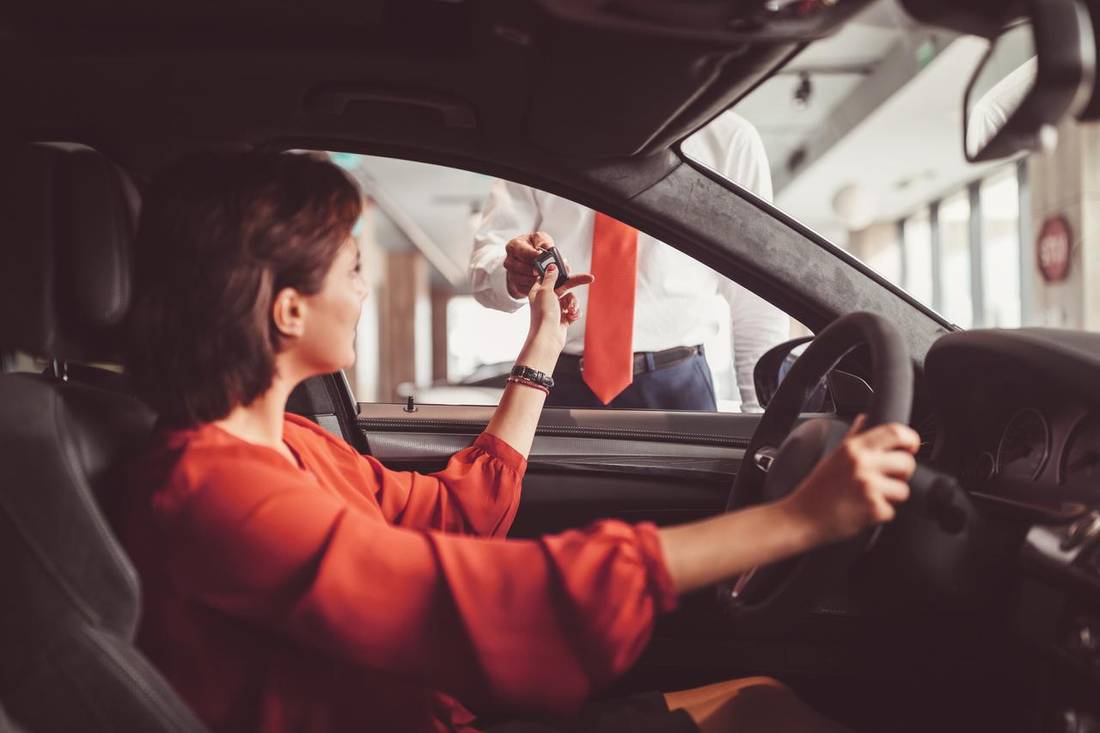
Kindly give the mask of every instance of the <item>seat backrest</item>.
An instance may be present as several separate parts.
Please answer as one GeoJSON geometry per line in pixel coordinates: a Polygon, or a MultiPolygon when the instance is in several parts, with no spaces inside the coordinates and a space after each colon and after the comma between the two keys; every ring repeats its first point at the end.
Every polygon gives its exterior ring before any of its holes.
{"type": "Polygon", "coordinates": [[[202,725],[133,645],[141,605],[138,577],[96,503],[115,492],[119,464],[145,444],[154,416],[137,400],[106,388],[66,379],[65,361],[104,362],[116,356],[130,295],[130,255],[137,201],[125,176],[97,152],[80,146],[33,144],[7,150],[0,177],[0,350],[15,349],[56,361],[57,375],[0,374],[0,581],[6,585],[0,608],[0,707],[28,733],[60,731],[202,731],[202,725]]]}

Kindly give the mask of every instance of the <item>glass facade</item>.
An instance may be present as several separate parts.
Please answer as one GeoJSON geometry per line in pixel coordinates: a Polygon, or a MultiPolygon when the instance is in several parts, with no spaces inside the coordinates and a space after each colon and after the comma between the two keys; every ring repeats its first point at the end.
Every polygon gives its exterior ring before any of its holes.
{"type": "Polygon", "coordinates": [[[863,254],[867,264],[903,288],[916,299],[961,327],[1018,327],[1027,317],[1021,294],[1021,190],[1018,165],[1014,163],[1001,168],[989,176],[928,204],[901,220],[898,225],[899,235],[897,252],[878,250],[863,254]]]}
{"type": "Polygon", "coordinates": [[[982,182],[980,190],[981,212],[981,233],[983,292],[984,301],[983,314],[984,325],[992,327],[1018,327],[1021,323],[1020,236],[1020,210],[1019,187],[1015,165],[982,182]]]}
{"type": "Polygon", "coordinates": [[[971,231],[969,191],[965,189],[943,200],[938,209],[938,232],[942,256],[941,265],[942,298],[941,313],[950,321],[967,329],[974,325],[971,270],[971,231]]]}
{"type": "Polygon", "coordinates": [[[934,308],[938,305],[935,301],[932,247],[932,231],[929,211],[926,207],[901,223],[904,276],[901,286],[919,301],[934,308]]]}

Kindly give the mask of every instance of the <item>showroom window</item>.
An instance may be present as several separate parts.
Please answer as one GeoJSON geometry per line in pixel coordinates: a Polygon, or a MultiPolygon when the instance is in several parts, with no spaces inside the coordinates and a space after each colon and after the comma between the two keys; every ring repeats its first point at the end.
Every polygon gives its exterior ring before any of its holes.
{"type": "Polygon", "coordinates": [[[944,315],[947,319],[963,327],[1019,327],[1026,317],[1021,290],[1021,207],[1027,198],[1020,180],[1027,162],[1018,162],[1001,168],[980,181],[976,181],[918,210],[901,221],[903,272],[902,285],[913,297],[944,315]]]}
{"type": "Polygon", "coordinates": [[[934,283],[932,245],[932,231],[929,211],[926,207],[901,223],[903,248],[904,272],[903,288],[917,300],[933,308],[937,305],[934,301],[934,283]]]}
{"type": "Polygon", "coordinates": [[[938,207],[938,230],[942,254],[941,276],[943,298],[940,311],[947,319],[967,329],[973,325],[973,312],[970,243],[971,239],[970,204],[969,191],[965,189],[943,200],[938,207]]]}
{"type": "MultiPolygon", "coordinates": [[[[496,405],[530,327],[527,299],[513,296],[503,264],[506,242],[539,228],[553,236],[572,270],[585,271],[590,267],[596,214],[557,196],[469,171],[390,158],[338,153],[331,157],[357,180],[365,196],[365,211],[357,232],[369,292],[358,327],[356,363],[347,373],[355,394],[363,402],[397,402],[411,397],[418,403],[496,405]]],[[[634,355],[626,352],[627,365],[638,382],[662,379],[671,386],[660,394],[701,396],[691,404],[616,405],[624,409],[708,409],[757,411],[752,370],[761,353],[803,331],[781,311],[678,250],[638,232],[636,281],[641,294],[634,305],[634,355]]],[[[599,407],[583,400],[592,369],[580,360],[588,348],[583,324],[570,328],[564,355],[559,359],[552,396],[565,407],[599,407]]],[[[588,288],[575,290],[585,324],[594,322],[593,309],[587,308],[588,288]]]]}
{"type": "Polygon", "coordinates": [[[1011,166],[982,182],[980,190],[981,211],[982,287],[984,300],[983,325],[990,327],[1018,327],[1021,321],[1020,272],[1020,212],[1019,189],[1015,166],[1011,166]]]}

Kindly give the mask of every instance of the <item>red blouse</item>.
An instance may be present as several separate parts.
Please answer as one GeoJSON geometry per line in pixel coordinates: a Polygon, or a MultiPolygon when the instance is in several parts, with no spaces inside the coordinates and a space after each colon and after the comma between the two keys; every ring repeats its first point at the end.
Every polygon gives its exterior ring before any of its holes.
{"type": "Polygon", "coordinates": [[[295,468],[277,451],[245,442],[213,425],[158,434],[151,451],[133,470],[121,533],[144,583],[144,614],[138,641],[156,666],[208,724],[217,731],[367,731],[468,730],[473,717],[456,699],[476,711],[569,712],[591,692],[627,669],[647,642],[655,615],[676,605],[654,526],[609,521],[535,541],[504,541],[518,505],[526,461],[506,443],[487,433],[453,456],[444,471],[428,475],[391,471],[302,418],[287,415],[284,439],[303,467],[295,468]]]}

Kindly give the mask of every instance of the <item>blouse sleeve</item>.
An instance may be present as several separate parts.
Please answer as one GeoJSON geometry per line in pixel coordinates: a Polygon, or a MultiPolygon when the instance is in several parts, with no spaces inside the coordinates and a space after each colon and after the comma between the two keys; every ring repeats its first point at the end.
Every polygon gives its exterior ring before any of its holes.
{"type": "Polygon", "coordinates": [[[204,484],[157,502],[157,521],[171,549],[171,573],[187,596],[232,615],[257,622],[312,648],[374,670],[415,678],[476,708],[569,712],[591,692],[625,670],[646,645],[656,613],[674,607],[675,597],[654,526],[611,521],[535,541],[499,541],[394,527],[353,511],[311,484],[269,466],[232,464],[204,472],[204,484]]]}
{"type": "Polygon", "coordinates": [[[504,441],[490,434],[482,433],[470,447],[455,453],[441,472],[425,474],[389,470],[373,457],[363,457],[360,465],[365,474],[365,485],[375,486],[375,497],[388,520],[398,526],[414,529],[433,529],[451,533],[484,536],[506,536],[519,506],[523,476],[527,465],[522,455],[504,441]]]}

